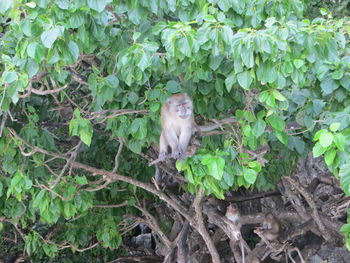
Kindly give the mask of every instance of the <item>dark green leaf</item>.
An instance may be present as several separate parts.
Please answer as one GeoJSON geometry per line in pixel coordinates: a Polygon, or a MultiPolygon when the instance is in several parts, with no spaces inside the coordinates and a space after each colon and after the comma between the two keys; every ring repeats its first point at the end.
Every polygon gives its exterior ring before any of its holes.
{"type": "Polygon", "coordinates": [[[167,90],[172,93],[177,93],[181,91],[181,86],[175,81],[171,80],[167,82],[166,87],[167,90]]]}
{"type": "Polygon", "coordinates": [[[264,132],[266,127],[266,123],[262,120],[260,119],[256,121],[253,126],[252,132],[255,137],[257,137],[261,136],[264,132]]]}

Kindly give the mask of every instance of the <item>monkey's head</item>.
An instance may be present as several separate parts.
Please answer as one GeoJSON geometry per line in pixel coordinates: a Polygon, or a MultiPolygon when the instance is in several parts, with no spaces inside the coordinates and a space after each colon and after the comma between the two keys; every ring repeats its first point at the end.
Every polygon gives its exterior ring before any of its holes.
{"type": "Polygon", "coordinates": [[[234,222],[240,219],[240,215],[238,207],[236,204],[233,203],[231,204],[227,207],[226,216],[228,219],[234,222]]]}
{"type": "Polygon", "coordinates": [[[169,99],[168,103],[170,104],[170,108],[174,111],[177,117],[184,120],[190,119],[192,116],[193,110],[193,106],[192,101],[189,96],[185,93],[179,93],[181,94],[176,94],[172,96],[170,101],[169,99]]]}

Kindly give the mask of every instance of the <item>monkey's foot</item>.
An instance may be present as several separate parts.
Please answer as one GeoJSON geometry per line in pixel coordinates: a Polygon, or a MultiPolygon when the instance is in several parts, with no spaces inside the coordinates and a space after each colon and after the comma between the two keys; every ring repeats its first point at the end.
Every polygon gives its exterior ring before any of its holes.
{"type": "Polygon", "coordinates": [[[166,160],[167,156],[168,155],[164,152],[161,152],[158,157],[159,162],[164,162],[166,160]]]}

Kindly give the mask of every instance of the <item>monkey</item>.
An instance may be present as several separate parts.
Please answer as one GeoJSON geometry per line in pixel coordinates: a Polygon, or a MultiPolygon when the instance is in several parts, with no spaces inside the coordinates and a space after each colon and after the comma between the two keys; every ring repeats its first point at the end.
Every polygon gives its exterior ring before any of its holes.
{"type": "Polygon", "coordinates": [[[239,241],[240,242],[240,246],[242,259],[242,263],[246,262],[245,261],[245,251],[244,247],[245,247],[249,248],[245,242],[243,240],[240,230],[242,225],[241,220],[241,216],[237,205],[235,204],[230,204],[227,208],[225,216],[229,220],[233,223],[235,227],[233,229],[231,226],[231,233],[235,240],[239,241]]]}
{"type": "Polygon", "coordinates": [[[263,221],[261,229],[264,237],[269,241],[276,241],[280,234],[281,230],[281,226],[279,221],[275,218],[273,214],[269,212],[269,213],[266,214],[265,217],[264,221],[263,221]]]}
{"type": "Polygon", "coordinates": [[[191,149],[187,149],[192,136],[196,132],[206,132],[211,131],[219,127],[222,127],[222,124],[228,124],[236,121],[235,118],[226,118],[213,124],[203,126],[199,126],[194,122],[193,104],[192,100],[187,93],[179,93],[171,96],[166,100],[161,109],[161,124],[162,130],[160,138],[160,146],[158,159],[151,162],[149,166],[156,164],[156,163],[165,161],[168,154],[168,148],[170,145],[172,158],[182,160],[193,155],[196,150],[196,146],[191,149]]]}
{"type": "Polygon", "coordinates": [[[227,208],[225,216],[229,220],[237,227],[237,233],[233,233],[236,238],[236,240],[239,240],[241,237],[240,229],[241,227],[241,218],[240,213],[236,204],[230,204],[227,208]]]}
{"type": "Polygon", "coordinates": [[[73,115],[73,109],[70,104],[71,103],[67,103],[60,106],[62,107],[59,108],[59,112],[61,117],[63,121],[70,121],[73,115]]]}
{"type": "Polygon", "coordinates": [[[160,144],[159,161],[165,161],[168,151],[168,145],[171,149],[171,158],[183,160],[186,156],[186,151],[190,140],[192,135],[197,128],[197,126],[194,121],[193,110],[193,103],[190,97],[185,93],[180,93],[170,96],[165,102],[162,107],[161,112],[161,122],[162,130],[160,138],[160,144]]]}

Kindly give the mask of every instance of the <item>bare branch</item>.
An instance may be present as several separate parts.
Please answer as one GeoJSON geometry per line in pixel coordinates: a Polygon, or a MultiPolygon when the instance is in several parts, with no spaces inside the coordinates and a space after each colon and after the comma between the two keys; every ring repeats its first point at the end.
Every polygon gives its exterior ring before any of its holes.
{"type": "Polygon", "coordinates": [[[3,115],[2,120],[0,126],[0,137],[2,137],[3,130],[5,126],[5,124],[7,120],[8,114],[7,112],[3,112],[3,115]]]}
{"type": "Polygon", "coordinates": [[[323,223],[317,210],[317,207],[310,193],[302,186],[298,180],[290,176],[285,176],[284,179],[286,180],[296,188],[300,194],[302,194],[306,201],[309,205],[312,211],[312,216],[315,221],[315,222],[323,236],[327,241],[334,241],[334,239],[327,229],[323,223]]]}
{"type": "Polygon", "coordinates": [[[119,204],[109,205],[95,205],[92,207],[99,208],[118,208],[123,207],[128,205],[128,201],[125,201],[119,204]]]}
{"type": "Polygon", "coordinates": [[[202,213],[202,204],[204,196],[204,190],[200,189],[198,194],[195,199],[193,203],[193,206],[195,210],[196,226],[198,227],[196,228],[201,235],[203,239],[206,244],[210,254],[211,254],[212,260],[215,263],[220,263],[220,257],[214,243],[206,229],[202,213]]]}
{"type": "MultiPolygon", "coordinates": [[[[153,186],[149,184],[133,179],[133,178],[110,172],[100,169],[95,168],[88,165],[73,161],[71,164],[73,167],[82,169],[89,172],[93,175],[103,175],[112,179],[113,180],[118,180],[134,185],[147,191],[157,196],[162,200],[166,202],[171,206],[184,217],[187,221],[191,222],[193,221],[186,208],[180,205],[169,197],[169,196],[162,192],[158,190],[153,186]]],[[[48,151],[39,147],[32,145],[23,139],[16,133],[14,129],[9,128],[10,133],[24,144],[27,146],[37,150],[38,151],[47,155],[68,161],[70,159],[64,155],[48,151]]]]}

